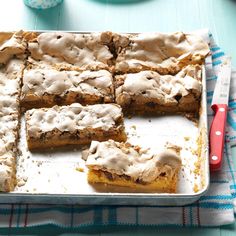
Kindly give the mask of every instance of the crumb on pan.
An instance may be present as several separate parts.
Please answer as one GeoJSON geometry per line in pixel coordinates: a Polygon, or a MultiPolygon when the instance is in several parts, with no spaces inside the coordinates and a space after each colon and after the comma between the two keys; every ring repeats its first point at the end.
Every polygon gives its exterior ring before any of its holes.
{"type": "Polygon", "coordinates": [[[41,161],[37,161],[37,166],[40,167],[41,166],[43,162],[41,161]]]}
{"type": "Polygon", "coordinates": [[[176,153],[180,154],[180,152],[182,149],[182,147],[176,145],[169,142],[166,142],[165,146],[167,149],[171,149],[176,151],[176,153]]]}
{"type": "Polygon", "coordinates": [[[197,116],[196,118],[196,114],[191,113],[187,113],[183,115],[189,120],[191,121],[196,125],[194,126],[198,126],[198,123],[199,121],[197,116]]]}
{"type": "Polygon", "coordinates": [[[194,155],[198,155],[198,149],[196,149],[190,148],[192,154],[194,155]]]}
{"type": "Polygon", "coordinates": [[[189,141],[190,139],[190,137],[188,136],[186,136],[184,137],[185,141],[189,141]]]}
{"type": "Polygon", "coordinates": [[[76,167],[76,171],[83,172],[84,172],[84,168],[80,167],[76,167]]]}
{"type": "Polygon", "coordinates": [[[20,187],[24,186],[26,183],[27,182],[23,179],[18,179],[17,182],[17,186],[20,187]]]}
{"type": "Polygon", "coordinates": [[[195,193],[199,191],[199,188],[197,184],[195,182],[193,189],[193,190],[195,193]]]}
{"type": "Polygon", "coordinates": [[[86,161],[89,153],[89,151],[87,148],[86,150],[84,150],[81,152],[81,156],[84,161],[86,161]]]}
{"type": "Polygon", "coordinates": [[[195,166],[194,171],[195,176],[196,175],[200,175],[200,171],[201,165],[200,161],[196,161],[194,164],[194,168],[195,166]]]}

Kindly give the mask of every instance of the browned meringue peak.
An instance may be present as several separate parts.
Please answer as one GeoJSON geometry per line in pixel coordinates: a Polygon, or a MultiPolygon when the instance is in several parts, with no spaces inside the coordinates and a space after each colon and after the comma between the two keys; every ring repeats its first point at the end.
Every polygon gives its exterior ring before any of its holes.
{"type": "Polygon", "coordinates": [[[0,33],[0,63],[2,64],[6,64],[13,56],[17,55],[24,54],[25,51],[27,46],[26,42],[23,37],[23,31],[17,31],[19,32],[11,33],[0,33]]]}
{"type": "Polygon", "coordinates": [[[188,64],[200,64],[204,63],[204,60],[210,51],[207,43],[201,38],[195,34],[185,34],[180,32],[166,34],[164,33],[152,33],[130,34],[114,34],[113,40],[117,52],[116,67],[116,72],[138,72],[142,70],[154,70],[162,74],[166,74],[168,73],[175,74],[184,66],[188,64]]]}

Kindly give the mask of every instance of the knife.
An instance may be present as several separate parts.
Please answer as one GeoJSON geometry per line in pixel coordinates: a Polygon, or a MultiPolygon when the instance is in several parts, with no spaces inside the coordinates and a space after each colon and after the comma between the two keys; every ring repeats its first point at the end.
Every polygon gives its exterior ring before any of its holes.
{"type": "Polygon", "coordinates": [[[227,116],[228,104],[230,84],[231,74],[231,57],[225,57],[221,64],[218,72],[218,76],[213,95],[211,107],[215,114],[211,125],[210,132],[210,171],[216,171],[221,169],[224,148],[225,136],[225,131],[227,116]]]}

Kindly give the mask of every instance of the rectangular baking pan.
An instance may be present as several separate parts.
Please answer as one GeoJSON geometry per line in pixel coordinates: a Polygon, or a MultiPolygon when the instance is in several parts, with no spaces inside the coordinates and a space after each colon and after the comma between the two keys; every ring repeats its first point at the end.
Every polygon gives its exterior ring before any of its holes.
{"type": "MultiPolygon", "coordinates": [[[[24,119],[22,117],[19,146],[20,153],[17,163],[17,177],[23,183],[16,187],[15,192],[5,193],[0,193],[0,203],[31,203],[54,204],[105,205],[166,205],[173,206],[190,204],[198,200],[201,196],[205,194],[209,186],[208,138],[207,123],[206,77],[204,66],[202,69],[202,93],[200,114],[198,124],[197,124],[183,116],[178,115],[151,117],[142,118],[138,117],[125,118],[125,124],[129,139],[132,143],[151,148],[164,145],[166,141],[184,146],[184,151],[181,152],[183,157],[183,167],[181,171],[178,190],[176,194],[160,193],[139,193],[120,188],[107,186],[99,186],[95,188],[89,185],[86,178],[86,169],[84,166],[84,162],[81,157],[81,150],[75,148],[51,150],[46,152],[37,152],[31,153],[27,150],[27,146],[25,134],[24,119]]],[[[85,33],[83,32],[73,32],[76,33],[85,33]]]]}

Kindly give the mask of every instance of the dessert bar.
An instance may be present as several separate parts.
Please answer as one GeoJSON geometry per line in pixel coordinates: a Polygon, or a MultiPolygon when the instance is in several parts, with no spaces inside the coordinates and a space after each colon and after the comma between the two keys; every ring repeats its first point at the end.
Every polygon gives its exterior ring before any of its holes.
{"type": "Polygon", "coordinates": [[[143,71],[136,73],[132,73],[121,75],[117,75],[115,78],[115,86],[116,102],[121,105],[125,112],[132,112],[149,114],[152,113],[164,113],[187,112],[198,112],[200,103],[202,86],[201,83],[201,66],[197,65],[190,65],[181,70],[177,75],[160,75],[159,73],[152,71],[143,71]]]}
{"type": "Polygon", "coordinates": [[[143,70],[151,70],[159,72],[161,74],[175,74],[185,66],[191,64],[203,64],[205,58],[209,52],[208,44],[195,34],[185,34],[181,32],[178,32],[169,34],[159,33],[151,33],[129,34],[114,34],[113,39],[117,55],[115,68],[117,73],[128,73],[139,72],[143,70]]]}
{"type": "Polygon", "coordinates": [[[24,68],[23,61],[16,59],[10,59],[7,63],[0,68],[0,191],[8,192],[14,190],[16,183],[16,167],[17,145],[19,129],[19,123],[20,109],[19,105],[20,85],[20,81],[23,68],[24,68]]]}
{"type": "Polygon", "coordinates": [[[26,128],[28,147],[29,149],[42,148],[47,148],[68,145],[68,144],[81,145],[89,144],[93,140],[97,140],[101,141],[111,139],[118,141],[126,141],[126,135],[124,129],[123,117],[121,107],[115,104],[102,104],[83,106],[77,103],[75,103],[68,106],[55,106],[51,108],[32,109],[27,111],[25,114],[26,122],[26,128]]]}
{"type": "Polygon", "coordinates": [[[19,32],[11,33],[0,33],[0,64],[6,64],[11,58],[16,57],[22,57],[26,49],[27,45],[25,40],[24,39],[23,35],[23,31],[17,31],[19,32]]]}
{"type": "Polygon", "coordinates": [[[23,84],[21,96],[21,105],[28,109],[32,108],[45,107],[51,107],[55,105],[68,105],[77,102],[83,104],[83,105],[101,103],[110,103],[114,102],[114,96],[113,81],[112,74],[108,71],[104,70],[94,71],[85,71],[81,72],[73,71],[59,71],[52,68],[30,68],[24,70],[23,80],[23,84]]]}
{"type": "Polygon", "coordinates": [[[28,41],[28,49],[30,53],[30,57],[28,59],[29,62],[33,63],[35,62],[42,65],[49,64],[54,66],[59,69],[78,70],[93,70],[108,69],[110,64],[112,64],[113,56],[109,49],[109,46],[112,42],[112,34],[109,32],[98,33],[84,34],[76,34],[61,32],[48,32],[50,33],[33,34],[27,37],[28,41]]]}
{"type": "Polygon", "coordinates": [[[172,148],[170,147],[157,154],[153,154],[148,150],[141,149],[139,146],[133,146],[128,143],[119,143],[112,140],[102,142],[92,141],[87,158],[86,164],[89,169],[88,176],[88,183],[100,183],[132,188],[134,190],[163,192],[174,193],[176,192],[176,188],[178,177],[178,173],[181,166],[181,160],[179,155],[180,149],[175,146],[172,148]]]}
{"type": "Polygon", "coordinates": [[[10,151],[2,155],[0,155],[0,191],[4,192],[8,192],[14,190],[16,183],[16,154],[10,151]]]}

